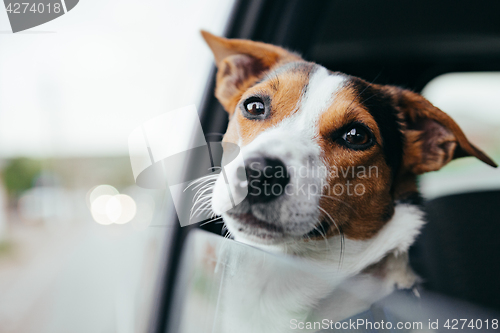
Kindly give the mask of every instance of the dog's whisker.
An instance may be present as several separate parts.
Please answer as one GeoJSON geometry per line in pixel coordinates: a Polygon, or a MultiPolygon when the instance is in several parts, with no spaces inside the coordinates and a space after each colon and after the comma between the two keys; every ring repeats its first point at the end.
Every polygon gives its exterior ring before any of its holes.
{"type": "MultiPolygon", "coordinates": [[[[326,231],[324,229],[323,225],[322,225],[320,220],[318,219],[317,218],[316,222],[320,225],[323,230],[323,233],[319,230],[317,226],[314,226],[315,229],[322,235],[324,239],[326,244],[326,248],[328,249],[330,248],[329,245],[326,235],[326,231]]],[[[328,250],[326,253],[325,251],[325,256],[329,255],[328,254],[328,250]]]]}
{"type": "MultiPolygon", "coordinates": [[[[212,196],[213,198],[213,193],[207,193],[206,195],[200,196],[196,202],[196,204],[204,204],[208,202],[209,204],[211,201],[212,196]]],[[[195,206],[194,204],[193,207],[195,206]]]]}
{"type": "MultiPolygon", "coordinates": [[[[312,227],[313,229],[314,230],[319,233],[319,234],[325,241],[327,245],[328,243],[328,242],[326,238],[326,234],[325,233],[324,228],[322,228],[323,230],[322,232],[318,227],[318,225],[322,222],[318,219],[316,219],[316,220],[312,222],[308,222],[308,225],[312,227]]],[[[308,238],[308,240],[312,241],[311,237],[310,236],[308,232],[307,234],[303,235],[308,238]]]]}
{"type": "Polygon", "coordinates": [[[211,211],[211,208],[205,208],[201,209],[199,209],[198,208],[197,213],[195,217],[201,216],[200,215],[204,212],[211,211]]]}
{"type": "MultiPolygon", "coordinates": [[[[192,188],[191,191],[195,191],[199,186],[205,187],[206,186],[212,186],[216,183],[214,182],[216,181],[206,180],[205,181],[197,186],[192,188]]],[[[190,188],[185,188],[183,192],[184,192],[190,188]]],[[[196,194],[195,195],[196,197],[196,194]]]]}
{"type": "Polygon", "coordinates": [[[206,178],[210,176],[205,176],[194,180],[188,184],[184,190],[185,192],[188,189],[192,186],[201,182],[202,183],[203,183],[208,179],[206,178]]]}
{"type": "MultiPolygon", "coordinates": [[[[208,175],[211,177],[206,176],[203,182],[192,189],[193,191],[201,185],[203,185],[198,189],[193,197],[193,205],[191,209],[190,219],[196,216],[200,216],[204,212],[211,211],[212,209],[207,207],[211,204],[213,195],[213,191],[217,177],[215,177],[219,175],[208,175]]],[[[213,210],[211,215],[215,217],[213,210]]]]}
{"type": "Polygon", "coordinates": [[[209,184],[215,183],[216,181],[216,177],[212,178],[208,178],[203,180],[203,182],[202,182],[196,186],[192,188],[192,192],[193,191],[200,187],[200,186],[203,187],[209,184]]]}
{"type": "Polygon", "coordinates": [[[341,255],[339,265],[339,269],[341,268],[343,263],[345,251],[345,239],[343,231],[341,226],[339,226],[340,233],[341,239],[341,255]]]}
{"type": "MultiPolygon", "coordinates": [[[[328,245],[328,242],[326,235],[326,232],[322,224],[320,223],[319,225],[323,231],[323,237],[328,248],[329,243],[328,245]]],[[[320,232],[320,235],[321,233],[318,228],[318,227],[315,228],[319,230],[317,231],[320,232]]],[[[319,219],[318,222],[320,222],[319,219]]]]}
{"type": "Polygon", "coordinates": [[[230,231],[226,228],[226,232],[227,231],[225,235],[224,236],[225,239],[230,239],[228,238],[232,237],[232,235],[230,231]]]}
{"type": "Polygon", "coordinates": [[[193,200],[198,197],[202,196],[204,194],[208,191],[213,191],[213,190],[213,184],[208,184],[198,190],[194,196],[193,200]],[[208,186],[211,185],[212,185],[212,186],[208,186]]]}
{"type": "Polygon", "coordinates": [[[326,233],[323,227],[322,226],[323,232],[320,229],[319,231],[318,225],[321,222],[318,220],[316,220],[316,222],[311,223],[312,227],[322,236],[328,248],[328,241],[326,235],[326,233]]]}
{"type": "Polygon", "coordinates": [[[344,254],[345,241],[344,240],[344,235],[341,229],[334,220],[328,212],[324,209],[318,205],[318,209],[328,216],[328,217],[332,222],[338,231],[341,238],[341,250],[339,264],[339,270],[342,266],[344,254]]]}
{"type": "Polygon", "coordinates": [[[217,222],[218,220],[222,220],[222,218],[223,217],[219,216],[218,217],[210,219],[209,221],[204,222],[199,225],[200,227],[208,224],[211,223],[217,222]]]}
{"type": "Polygon", "coordinates": [[[206,179],[201,183],[197,185],[198,186],[192,188],[192,191],[195,191],[197,188],[199,192],[199,190],[211,185],[212,185],[217,181],[213,179],[206,179]]]}
{"type": "Polygon", "coordinates": [[[225,235],[225,234],[227,231],[228,230],[226,225],[224,222],[224,224],[221,231],[221,235],[225,235]]]}
{"type": "Polygon", "coordinates": [[[197,204],[206,202],[206,200],[211,200],[211,199],[213,196],[213,192],[209,192],[209,193],[204,194],[197,197],[196,200],[193,200],[193,206],[194,208],[197,204]]]}
{"type": "Polygon", "coordinates": [[[203,203],[206,201],[204,200],[209,200],[213,195],[213,184],[208,184],[201,188],[199,189],[192,199],[193,205],[191,209],[192,211],[199,203],[203,203]]]}
{"type": "Polygon", "coordinates": [[[319,210],[323,212],[324,214],[328,216],[328,217],[334,225],[339,233],[340,233],[340,229],[339,229],[337,224],[331,216],[325,209],[318,205],[319,206],[317,206],[319,210]]]}
{"type": "Polygon", "coordinates": [[[221,216],[217,216],[217,217],[211,219],[200,224],[200,227],[206,225],[210,223],[223,222],[221,216]]]}
{"type": "Polygon", "coordinates": [[[186,188],[183,190],[185,191],[195,184],[199,183],[201,183],[192,189],[193,190],[194,190],[199,187],[199,186],[204,184],[207,182],[209,182],[217,179],[219,174],[213,174],[205,176],[204,176],[197,179],[188,184],[186,188]]]}
{"type": "Polygon", "coordinates": [[[191,208],[191,210],[195,209],[198,205],[203,203],[208,199],[204,196],[196,198],[196,201],[195,199],[191,208]]]}
{"type": "Polygon", "coordinates": [[[322,194],[319,196],[330,199],[335,200],[343,204],[347,207],[351,209],[352,211],[358,215],[358,217],[361,217],[357,211],[352,206],[340,199],[332,196],[322,194]]]}
{"type": "Polygon", "coordinates": [[[212,203],[209,201],[203,204],[204,205],[199,206],[197,210],[198,213],[197,217],[198,216],[202,213],[200,212],[207,211],[212,211],[212,209],[208,206],[212,203]]]}
{"type": "Polygon", "coordinates": [[[202,208],[208,204],[212,203],[211,202],[211,200],[212,194],[208,194],[208,195],[201,197],[197,200],[196,201],[191,208],[191,212],[190,217],[191,218],[195,215],[198,210],[198,209],[202,208]]]}
{"type": "Polygon", "coordinates": [[[213,211],[211,207],[209,207],[210,202],[206,202],[196,208],[194,211],[192,210],[190,215],[190,219],[194,217],[195,216],[200,216],[202,212],[211,211],[213,211]]]}

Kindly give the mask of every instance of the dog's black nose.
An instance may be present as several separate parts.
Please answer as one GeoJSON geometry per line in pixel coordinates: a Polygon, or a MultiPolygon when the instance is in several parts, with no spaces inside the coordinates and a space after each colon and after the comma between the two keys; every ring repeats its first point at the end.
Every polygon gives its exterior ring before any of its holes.
{"type": "Polygon", "coordinates": [[[256,157],[245,160],[245,170],[248,182],[248,193],[247,198],[250,203],[265,203],[275,199],[285,193],[285,188],[290,180],[287,170],[284,164],[281,160],[277,159],[262,157],[256,157]]]}

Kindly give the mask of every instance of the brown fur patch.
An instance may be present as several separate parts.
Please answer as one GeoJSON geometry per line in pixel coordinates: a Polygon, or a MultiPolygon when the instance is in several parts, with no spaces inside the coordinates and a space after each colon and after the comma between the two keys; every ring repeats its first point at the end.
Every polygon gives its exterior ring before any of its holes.
{"type": "Polygon", "coordinates": [[[227,108],[228,112],[234,109],[242,93],[255,83],[260,76],[266,69],[258,60],[246,55],[233,55],[221,61],[220,68],[217,74],[217,83],[215,93],[215,95],[223,105],[227,108]]]}
{"type": "Polygon", "coordinates": [[[262,77],[265,72],[289,62],[302,60],[299,56],[280,47],[263,43],[246,40],[234,39],[228,39],[216,36],[202,30],[202,35],[213,52],[218,69],[215,95],[229,114],[232,115],[239,100],[244,92],[262,77]]]}
{"type": "Polygon", "coordinates": [[[253,120],[245,118],[238,109],[234,116],[236,119],[236,123],[230,123],[238,126],[243,146],[248,144],[255,139],[255,137],[265,130],[277,125],[296,112],[304,88],[308,81],[308,77],[307,73],[299,72],[286,72],[279,75],[275,78],[265,81],[251,88],[243,94],[240,101],[244,101],[247,98],[256,95],[267,96],[271,99],[270,108],[270,115],[267,119],[261,120],[253,120]],[[280,89],[276,89],[278,84],[280,89]]]}
{"type": "MultiPolygon", "coordinates": [[[[320,202],[321,207],[327,211],[348,238],[353,239],[367,239],[374,235],[385,223],[392,214],[393,208],[389,187],[391,172],[385,161],[381,147],[382,139],[376,122],[367,110],[359,102],[355,93],[352,89],[346,88],[337,94],[333,104],[329,108],[320,118],[319,125],[319,141],[323,151],[325,164],[330,167],[330,174],[328,180],[329,185],[324,191],[324,196],[320,202]],[[346,125],[355,121],[365,124],[373,133],[377,143],[368,149],[356,151],[348,149],[336,142],[332,142],[331,134],[346,125]]],[[[335,227],[331,227],[327,236],[332,236],[339,233],[335,227]]],[[[328,221],[329,217],[324,214],[323,219],[328,221]]]]}
{"type": "Polygon", "coordinates": [[[404,133],[406,138],[406,145],[404,151],[403,172],[411,172],[418,175],[426,172],[439,170],[454,158],[466,156],[473,156],[490,165],[496,167],[496,163],[470,142],[457,124],[445,113],[433,105],[419,94],[396,87],[388,86],[383,86],[382,89],[393,96],[395,105],[400,111],[406,126],[404,133]]]}

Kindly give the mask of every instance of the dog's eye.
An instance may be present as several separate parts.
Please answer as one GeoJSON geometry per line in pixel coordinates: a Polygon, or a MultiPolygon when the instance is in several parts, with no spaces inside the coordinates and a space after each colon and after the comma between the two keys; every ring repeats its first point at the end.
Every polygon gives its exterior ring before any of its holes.
{"type": "Polygon", "coordinates": [[[362,149],[367,147],[371,144],[372,140],[371,136],[366,128],[360,125],[355,125],[342,135],[342,139],[349,148],[358,149],[362,149]]]}
{"type": "Polygon", "coordinates": [[[255,115],[255,116],[264,114],[265,112],[265,106],[263,101],[259,99],[250,99],[246,101],[244,106],[247,112],[248,111],[251,115],[255,115]]]}
{"type": "Polygon", "coordinates": [[[269,111],[270,99],[267,97],[254,96],[247,98],[244,102],[239,105],[242,111],[243,116],[249,119],[254,120],[263,120],[269,116],[269,111]]]}

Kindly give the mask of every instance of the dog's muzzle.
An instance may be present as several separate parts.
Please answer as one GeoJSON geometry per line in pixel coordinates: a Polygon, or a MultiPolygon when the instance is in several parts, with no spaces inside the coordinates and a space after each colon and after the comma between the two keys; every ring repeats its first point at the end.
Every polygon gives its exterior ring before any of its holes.
{"type": "Polygon", "coordinates": [[[242,181],[248,181],[248,192],[247,199],[249,204],[267,203],[278,198],[284,194],[286,186],[290,183],[290,178],[285,165],[280,159],[263,157],[253,157],[245,160],[245,167],[241,166],[237,173],[242,178],[246,176],[242,181]],[[241,170],[243,168],[246,170],[241,170]]]}

